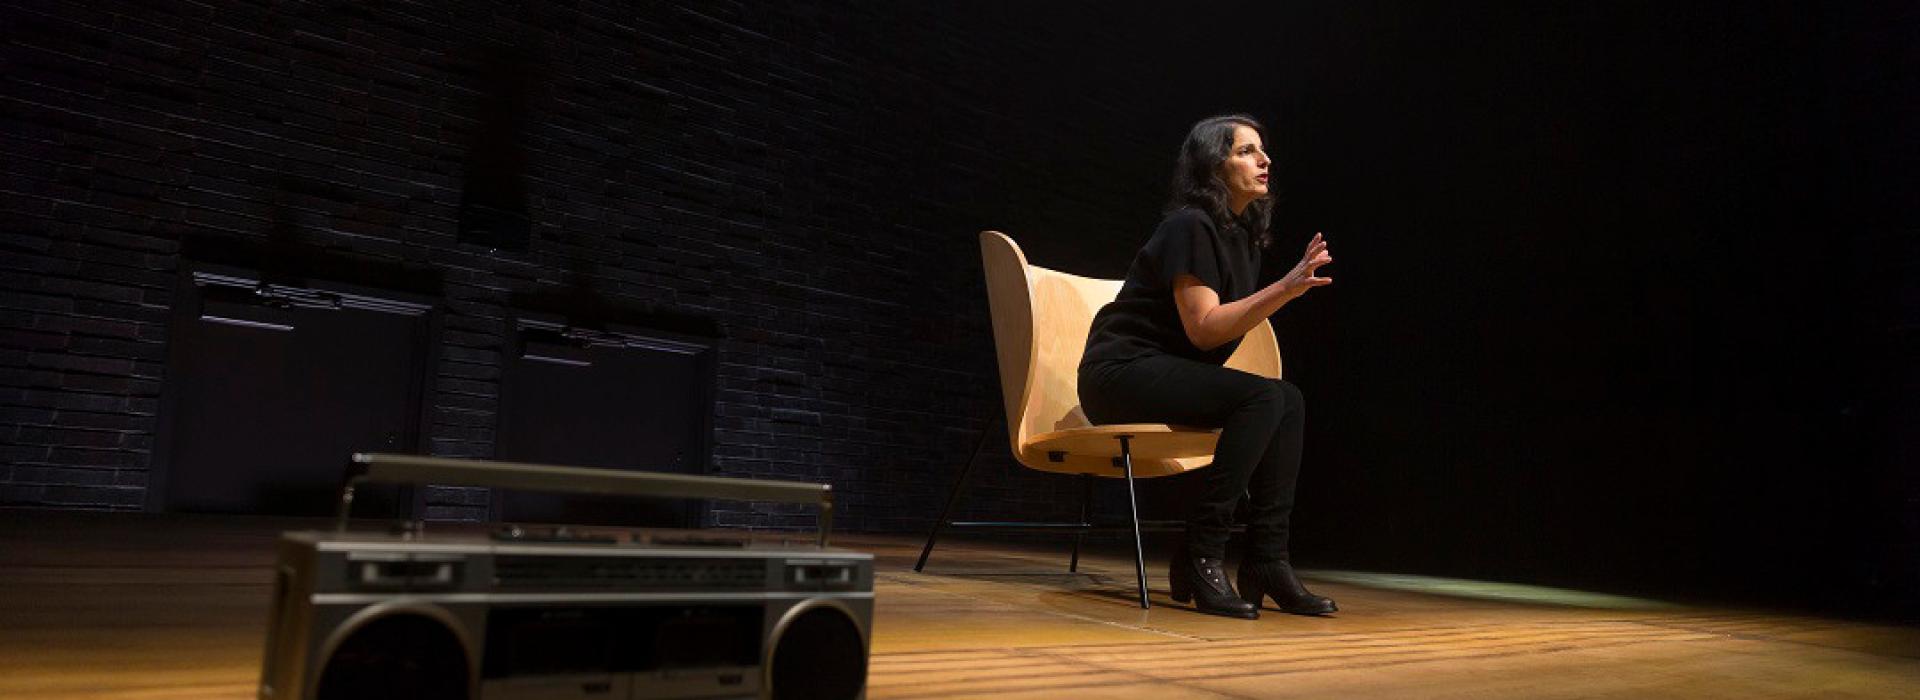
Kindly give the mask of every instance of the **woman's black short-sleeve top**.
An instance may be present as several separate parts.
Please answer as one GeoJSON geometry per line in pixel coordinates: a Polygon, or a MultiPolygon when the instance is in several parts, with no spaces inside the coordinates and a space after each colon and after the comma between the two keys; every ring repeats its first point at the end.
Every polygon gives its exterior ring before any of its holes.
{"type": "Polygon", "coordinates": [[[1081,363],[1082,370],[1103,363],[1122,362],[1153,354],[1168,354],[1218,365],[1224,364],[1239,345],[1239,338],[1205,352],[1194,346],[1183,328],[1173,294],[1173,278],[1188,273],[1216,292],[1222,304],[1243,299],[1255,290],[1259,256],[1244,225],[1234,221],[1221,230],[1204,211],[1187,207],[1169,213],[1133,260],[1118,296],[1099,311],[1094,318],[1081,363]]]}

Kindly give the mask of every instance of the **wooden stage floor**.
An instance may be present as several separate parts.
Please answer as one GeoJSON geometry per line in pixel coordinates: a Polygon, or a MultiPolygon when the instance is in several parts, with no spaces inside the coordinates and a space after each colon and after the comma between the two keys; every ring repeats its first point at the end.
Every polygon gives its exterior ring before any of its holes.
{"type": "MultiPolygon", "coordinates": [[[[1098,554],[1083,562],[1083,575],[1065,574],[1066,549],[964,542],[942,544],[924,575],[911,572],[917,537],[846,535],[835,544],[877,554],[877,607],[868,698],[1270,698],[1309,697],[1466,698],[1920,698],[1920,629],[1744,610],[1677,606],[1650,601],[1514,586],[1346,572],[1314,572],[1314,588],[1339,600],[1343,612],[1326,619],[1267,613],[1254,622],[1199,615],[1169,602],[1162,571],[1150,571],[1156,607],[1143,612],[1131,601],[1132,565],[1123,554],[1098,554]]],[[[289,522],[261,519],[0,511],[0,698],[159,698],[239,700],[253,697],[267,618],[272,540],[289,522]]]]}

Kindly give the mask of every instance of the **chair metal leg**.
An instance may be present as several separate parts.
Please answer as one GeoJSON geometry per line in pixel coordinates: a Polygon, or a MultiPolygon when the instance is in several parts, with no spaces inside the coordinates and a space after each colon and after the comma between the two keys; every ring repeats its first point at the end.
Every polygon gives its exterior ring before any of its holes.
{"type": "MultiPolygon", "coordinates": [[[[1090,507],[1092,492],[1092,476],[1087,474],[1080,474],[1079,479],[1082,489],[1079,518],[1079,523],[1083,525],[1090,525],[1090,507]]],[[[1075,532],[1074,537],[1072,555],[1069,568],[1069,573],[1076,573],[1084,534],[1084,530],[1075,532]]]]}
{"type": "Polygon", "coordinates": [[[914,568],[914,572],[921,572],[925,565],[940,533],[950,521],[951,512],[956,504],[968,476],[993,430],[995,422],[990,422],[983,430],[969,459],[963,467],[955,482],[950,497],[928,535],[926,542],[914,568]]]}
{"type": "Polygon", "coordinates": [[[1145,571],[1144,556],[1141,537],[1133,468],[1130,451],[1130,436],[1122,435],[1117,438],[1120,440],[1122,461],[1128,490],[1130,516],[1136,553],[1136,570],[1139,593],[1139,601],[1141,609],[1150,609],[1145,571]]]}

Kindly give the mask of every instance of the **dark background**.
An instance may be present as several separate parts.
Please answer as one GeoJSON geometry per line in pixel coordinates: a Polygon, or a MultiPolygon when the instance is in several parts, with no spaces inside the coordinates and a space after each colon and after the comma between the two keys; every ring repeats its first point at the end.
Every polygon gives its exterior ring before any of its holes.
{"type": "MultiPolygon", "coordinates": [[[[913,532],[925,527],[982,430],[990,440],[967,504],[969,515],[1057,517],[1073,512],[1072,482],[1024,472],[1007,458],[974,232],[1010,232],[1037,265],[1116,278],[1157,219],[1175,147],[1194,120],[1245,110],[1266,122],[1281,198],[1271,268],[1284,269],[1312,231],[1328,232],[1338,281],[1276,316],[1288,372],[1312,405],[1295,548],[1304,564],[1486,577],[1913,615],[1920,583],[1920,369],[1914,161],[1920,150],[1915,8],[1901,3],[1530,3],[1478,8],[1342,3],[1131,9],[1090,2],[1034,7],[876,2],[801,8],[726,4],[219,2],[174,4],[0,2],[0,52],[0,505],[137,510],[149,501],[172,309],[186,260],[234,257],[293,276],[385,285],[434,299],[437,325],[419,443],[434,455],[494,456],[509,317],[526,306],[607,308],[667,331],[717,335],[711,473],[833,481],[845,529],[913,532]]],[[[811,527],[806,510],[715,502],[704,521],[716,526],[811,527]]],[[[438,488],[425,494],[431,518],[485,518],[489,494],[438,488]]]]}

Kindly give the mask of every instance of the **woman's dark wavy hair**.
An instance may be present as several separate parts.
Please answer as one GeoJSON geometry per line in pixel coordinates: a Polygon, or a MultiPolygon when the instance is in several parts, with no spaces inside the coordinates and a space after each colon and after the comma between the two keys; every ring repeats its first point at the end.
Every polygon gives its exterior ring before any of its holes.
{"type": "Polygon", "coordinates": [[[1247,228],[1257,246],[1264,248],[1271,244],[1270,223],[1273,199],[1271,193],[1250,203],[1239,217],[1235,217],[1229,207],[1229,190],[1220,175],[1220,166],[1230,155],[1237,126],[1246,126],[1264,134],[1262,126],[1250,116],[1241,113],[1211,117],[1193,125],[1180,149],[1171,187],[1172,194],[1167,207],[1168,213],[1189,206],[1207,213],[1219,228],[1236,221],[1247,228]]]}

